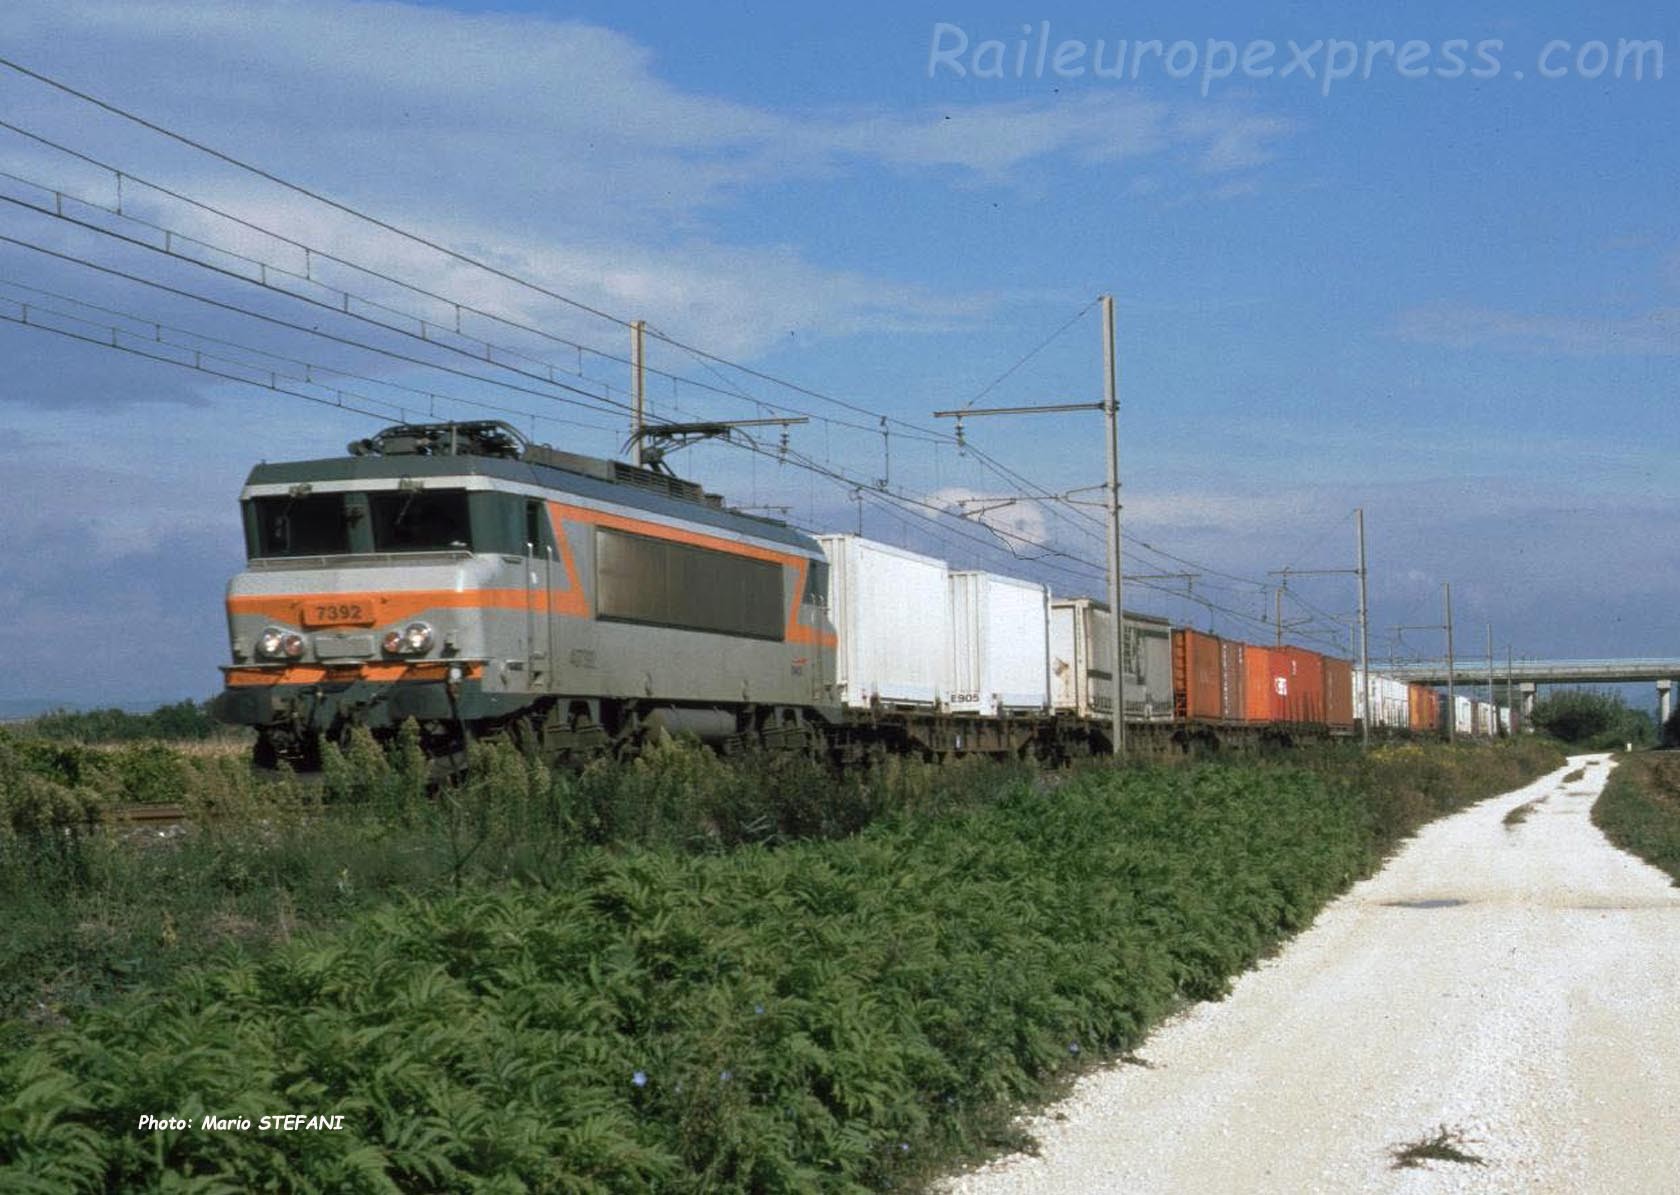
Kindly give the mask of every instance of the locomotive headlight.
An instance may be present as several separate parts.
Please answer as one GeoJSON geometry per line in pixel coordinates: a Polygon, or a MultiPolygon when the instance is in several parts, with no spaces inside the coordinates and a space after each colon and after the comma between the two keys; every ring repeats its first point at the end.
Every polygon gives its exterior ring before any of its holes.
{"type": "Polygon", "coordinates": [[[282,635],[280,646],[283,653],[288,659],[297,659],[302,656],[305,644],[302,636],[294,632],[282,635]]]}
{"type": "MultiPolygon", "coordinates": [[[[256,640],[255,650],[258,655],[271,658],[279,658],[286,654],[286,641],[289,633],[280,628],[271,626],[264,629],[256,640]]],[[[301,638],[299,638],[299,647],[301,652],[301,638]]]]}
{"type": "Polygon", "coordinates": [[[383,637],[382,646],[387,653],[402,655],[418,655],[423,653],[433,644],[434,632],[430,625],[424,622],[414,622],[399,631],[395,630],[389,632],[383,637]]]}

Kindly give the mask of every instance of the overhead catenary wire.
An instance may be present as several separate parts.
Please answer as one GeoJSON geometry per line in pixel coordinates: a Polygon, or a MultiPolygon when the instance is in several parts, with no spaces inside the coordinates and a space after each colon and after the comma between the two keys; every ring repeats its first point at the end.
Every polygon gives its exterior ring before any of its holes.
{"type": "MultiPolygon", "coordinates": [[[[157,320],[0,277],[0,288],[22,291],[124,320],[152,331],[151,343],[188,352],[201,351],[198,344],[186,344],[163,338],[166,332],[202,343],[232,349],[304,370],[303,375],[284,375],[295,381],[335,389],[314,381],[317,374],[359,381],[412,395],[417,400],[426,400],[409,409],[435,410],[436,402],[454,403],[529,420],[610,433],[617,429],[601,424],[594,424],[497,404],[440,391],[424,389],[289,356],[233,340],[167,324],[157,320]]],[[[26,303],[25,308],[92,325],[94,321],[38,303],[26,303]]],[[[144,334],[115,325],[96,325],[144,341],[144,334]]],[[[343,390],[367,402],[385,402],[375,397],[343,390]]],[[[252,369],[272,369],[258,364],[248,364],[252,369]]],[[[25,320],[21,321],[32,327],[42,326],[25,320]]]]}
{"type": "MultiPolygon", "coordinates": [[[[484,346],[483,352],[474,352],[428,333],[428,328],[445,334],[446,328],[337,288],[322,286],[322,290],[335,291],[342,296],[341,302],[330,302],[275,285],[265,277],[253,278],[236,270],[173,251],[167,244],[159,246],[137,237],[56,211],[41,208],[1,193],[0,200],[124,243],[168,258],[332,313],[336,316],[349,318],[492,367],[535,380],[604,405],[630,411],[630,405],[613,399],[610,394],[600,395],[555,378],[553,364],[531,357],[523,358],[543,367],[541,371],[523,368],[495,356],[496,346],[472,337],[462,336],[463,340],[476,341],[484,346]],[[417,322],[420,330],[416,331],[368,315],[350,304],[351,297],[364,306],[392,312],[417,322]]],[[[42,252],[54,252],[34,243],[13,238],[3,238],[42,252]]],[[[524,357],[516,350],[502,349],[505,356],[524,357]]],[[[138,276],[124,274],[132,280],[147,281],[138,276]]],[[[476,374],[490,384],[503,384],[476,374]]],[[[194,240],[184,234],[177,234],[181,240],[194,240]]],[[[168,229],[146,225],[169,234],[168,229]]],[[[206,302],[214,301],[195,295],[206,302]]]]}
{"type": "MultiPolygon", "coordinates": [[[[70,254],[0,234],[0,243],[12,245],[170,294],[274,325],[425,368],[437,370],[489,385],[599,412],[598,407],[571,398],[462,370],[436,362],[413,357],[384,348],[229,303],[70,254]]],[[[595,398],[586,392],[575,391],[589,398],[595,398]]]]}
{"type": "MultiPolygon", "coordinates": [[[[866,498],[877,506],[890,507],[936,529],[937,535],[950,536],[1045,567],[1092,582],[1104,576],[1104,565],[1074,555],[1026,535],[984,524],[993,535],[1042,552],[1043,556],[1025,557],[1008,547],[950,525],[937,522],[935,516],[952,517],[949,510],[930,501],[879,488],[839,471],[790,454],[788,461],[836,484],[860,501],[866,498]]],[[[1264,619],[1183,590],[1140,580],[1137,587],[1165,595],[1186,599],[1208,610],[1264,630],[1271,625],[1264,619]]],[[[1327,637],[1307,633],[1296,637],[1339,649],[1339,644],[1327,637]]],[[[768,455],[767,450],[755,444],[725,440],[727,444],[768,455]]]]}
{"type": "MultiPolygon", "coordinates": [[[[280,385],[272,375],[267,380],[221,370],[204,362],[220,360],[209,354],[196,354],[194,361],[188,362],[160,353],[148,351],[138,344],[122,344],[116,335],[98,337],[64,328],[29,321],[27,305],[19,304],[20,312],[14,315],[0,308],[0,319],[38,331],[46,332],[103,348],[127,353],[161,363],[190,369],[230,381],[261,388],[322,405],[378,419],[387,419],[391,417],[343,401],[342,394],[332,399],[280,385]]],[[[406,409],[374,398],[373,403],[385,406],[401,420],[406,418],[406,409]]],[[[244,363],[227,362],[245,369],[253,368],[244,363]]]]}
{"type": "MultiPolygon", "coordinates": [[[[0,57],[0,65],[56,90],[208,156],[458,262],[585,313],[628,329],[633,321],[614,314],[372,214],[167,127],[144,116],[5,57],[0,57]]],[[[759,379],[860,414],[877,415],[866,408],[682,342],[666,335],[662,340],[759,379]]],[[[931,436],[938,436],[937,431],[891,416],[893,422],[931,436]]]]}
{"type": "MultiPolygon", "coordinates": [[[[300,297],[296,291],[267,284],[266,275],[272,273],[352,297],[360,304],[422,323],[443,327],[440,321],[331,285],[313,274],[313,261],[327,262],[349,269],[451,309],[456,317],[455,335],[471,338],[499,352],[551,368],[554,363],[464,332],[459,318],[464,313],[590,356],[628,367],[635,363],[627,356],[559,334],[409,281],[261,224],[11,123],[0,119],[1,127],[111,174],[118,181],[119,201],[113,206],[47,183],[0,170],[0,176],[59,198],[51,208],[1,194],[1,200],[102,232],[104,228],[66,215],[62,209],[63,198],[157,232],[178,243],[195,245],[260,268],[265,277],[253,280],[289,297],[300,297]],[[304,268],[302,274],[268,258],[260,258],[134,215],[121,202],[120,189],[125,180],[293,248],[303,254],[304,268]]],[[[733,387],[707,362],[701,362],[720,382],[716,385],[643,362],[644,372],[694,389],[735,398],[784,413],[803,414],[855,430],[872,431],[872,427],[760,398],[733,387]]],[[[900,433],[927,442],[943,442],[936,434],[900,433]]],[[[574,372],[605,388],[611,385],[583,373],[581,366],[574,372]]],[[[172,252],[170,256],[202,264],[198,258],[172,252]]],[[[685,347],[662,332],[659,337],[676,347],[685,347]]]]}

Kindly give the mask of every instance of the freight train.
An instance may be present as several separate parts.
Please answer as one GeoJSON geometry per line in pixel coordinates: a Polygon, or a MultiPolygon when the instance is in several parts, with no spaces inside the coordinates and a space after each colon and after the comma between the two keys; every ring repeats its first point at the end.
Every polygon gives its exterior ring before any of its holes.
{"type": "MultiPolygon", "coordinates": [[[[256,729],[258,764],[316,768],[322,743],[343,741],[358,725],[383,738],[412,718],[433,758],[458,759],[469,741],[505,739],[561,762],[632,752],[650,739],[689,733],[724,750],[752,746],[810,751],[848,762],[884,753],[1030,755],[1053,760],[1106,751],[1114,696],[1111,611],[1093,599],[1056,597],[1038,583],[949,567],[944,561],[850,535],[809,536],[781,522],[728,509],[719,497],[667,472],[533,445],[503,422],[390,426],[335,458],[256,465],[240,495],[248,564],[228,585],[227,612],[232,660],[214,710],[222,720],[256,729]]],[[[1363,712],[1349,663],[1302,649],[1239,644],[1128,611],[1121,621],[1126,667],[1118,688],[1131,741],[1142,751],[1181,751],[1195,744],[1319,738],[1351,733],[1363,712]]],[[[1373,726],[1432,731],[1442,715],[1433,689],[1373,687],[1373,726]]]]}

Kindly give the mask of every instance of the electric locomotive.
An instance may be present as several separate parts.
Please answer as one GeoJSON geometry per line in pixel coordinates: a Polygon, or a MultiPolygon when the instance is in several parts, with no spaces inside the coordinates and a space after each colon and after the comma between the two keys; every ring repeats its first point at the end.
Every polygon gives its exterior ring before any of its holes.
{"type": "Polygon", "coordinates": [[[432,756],[454,756],[471,739],[506,736],[561,760],[626,749],[653,735],[691,733],[708,742],[817,747],[842,714],[833,691],[836,637],[826,612],[827,562],[817,542],[782,523],[726,509],[719,498],[661,468],[643,468],[532,444],[504,422],[396,425],[350,445],[346,457],[256,465],[241,494],[248,564],[228,586],[227,611],[232,657],[215,710],[222,720],[256,729],[258,763],[317,767],[322,742],[341,742],[359,725],[384,738],[413,718],[432,756]]]}

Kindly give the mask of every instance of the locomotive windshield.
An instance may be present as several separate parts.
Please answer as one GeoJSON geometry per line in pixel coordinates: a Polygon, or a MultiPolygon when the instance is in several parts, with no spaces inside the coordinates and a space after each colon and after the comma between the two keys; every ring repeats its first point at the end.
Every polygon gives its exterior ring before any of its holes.
{"type": "Polygon", "coordinates": [[[255,517],[255,539],[250,555],[254,557],[285,557],[345,554],[351,552],[349,526],[342,493],[313,495],[262,497],[251,502],[255,517]]]}
{"type": "Polygon", "coordinates": [[[380,552],[467,549],[471,542],[467,495],[464,491],[387,491],[367,494],[372,526],[373,549],[380,552]]]}
{"type": "MultiPolygon", "coordinates": [[[[252,558],[276,558],[406,552],[473,550],[475,540],[468,493],[462,490],[428,490],[414,489],[263,496],[247,502],[248,555],[252,558]]],[[[487,517],[480,520],[493,530],[506,520],[487,517]]],[[[504,496],[484,494],[472,496],[487,501],[504,496]]],[[[511,533],[496,538],[517,539],[511,533]]]]}

